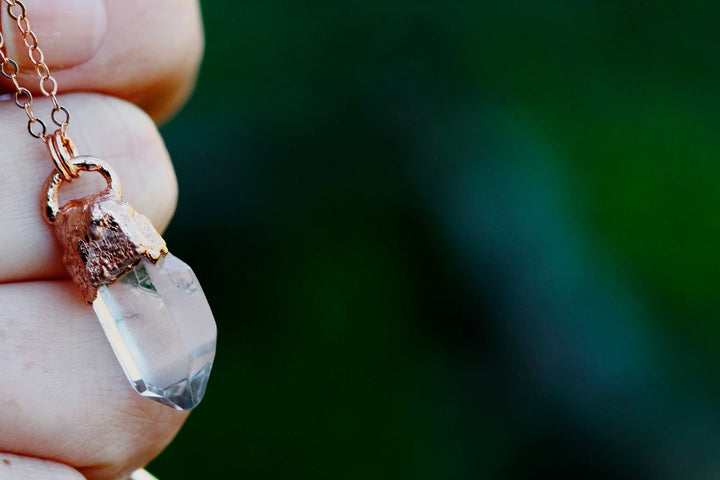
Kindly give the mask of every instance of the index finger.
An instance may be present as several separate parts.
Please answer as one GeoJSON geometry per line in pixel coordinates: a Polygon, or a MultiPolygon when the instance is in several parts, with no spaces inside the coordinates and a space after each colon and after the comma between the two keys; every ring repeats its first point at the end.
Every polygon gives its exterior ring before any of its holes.
{"type": "MultiPolygon", "coordinates": [[[[175,207],[177,188],[169,156],[154,124],[140,110],[124,101],[96,94],[75,94],[59,97],[74,114],[71,134],[80,152],[97,156],[111,163],[122,182],[123,196],[132,205],[149,218],[160,231],[167,225],[175,207]]],[[[24,127],[24,113],[11,102],[0,102],[0,163],[2,167],[0,177],[0,283],[31,279],[56,277],[66,274],[60,262],[61,256],[52,229],[46,222],[41,201],[44,180],[53,172],[53,165],[48,152],[41,143],[28,135],[24,127]]],[[[69,194],[84,181],[96,182],[80,195],[101,190],[106,185],[97,175],[85,175],[74,185],[68,185],[64,192],[69,194]]],[[[38,99],[38,112],[48,112],[51,103],[45,99],[38,99]]]]}

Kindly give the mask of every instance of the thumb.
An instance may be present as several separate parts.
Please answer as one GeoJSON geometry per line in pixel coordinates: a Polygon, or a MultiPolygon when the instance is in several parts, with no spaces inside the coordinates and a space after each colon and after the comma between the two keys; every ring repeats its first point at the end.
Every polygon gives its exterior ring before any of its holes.
{"type": "Polygon", "coordinates": [[[6,54],[18,63],[21,71],[26,71],[34,76],[34,67],[28,52],[28,40],[32,45],[32,39],[23,37],[10,13],[16,17],[25,16],[24,24],[37,35],[37,43],[52,71],[77,66],[87,61],[95,55],[105,40],[108,21],[104,0],[64,0],[60,2],[53,0],[38,0],[25,7],[24,3],[9,7],[3,1],[0,6],[1,29],[5,40],[6,54]]]}

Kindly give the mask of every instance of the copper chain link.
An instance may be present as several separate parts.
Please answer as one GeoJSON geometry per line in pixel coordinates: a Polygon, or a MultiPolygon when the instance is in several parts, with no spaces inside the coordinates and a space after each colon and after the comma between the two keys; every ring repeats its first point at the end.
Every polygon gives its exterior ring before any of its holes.
{"type": "MultiPolygon", "coordinates": [[[[45,62],[43,52],[38,45],[37,37],[30,27],[25,5],[19,0],[3,0],[9,16],[15,21],[20,32],[24,43],[28,49],[28,55],[40,80],[39,85],[40,91],[52,101],[51,120],[58,126],[61,137],[65,138],[70,119],[70,115],[68,109],[60,104],[56,98],[57,88],[57,83],[45,62]]],[[[11,81],[15,88],[14,97],[15,105],[24,110],[28,118],[28,130],[31,135],[47,143],[49,137],[45,123],[36,117],[32,109],[33,96],[28,89],[20,86],[17,77],[19,70],[17,62],[6,56],[5,39],[0,31],[0,74],[11,81]]]]}

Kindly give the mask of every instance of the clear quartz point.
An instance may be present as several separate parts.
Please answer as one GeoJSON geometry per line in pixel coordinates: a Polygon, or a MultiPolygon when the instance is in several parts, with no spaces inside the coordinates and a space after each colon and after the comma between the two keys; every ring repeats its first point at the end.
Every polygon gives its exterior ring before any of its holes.
{"type": "Polygon", "coordinates": [[[154,264],[144,258],[129,272],[120,277],[112,284],[100,287],[93,307],[119,361],[128,379],[137,392],[156,401],[179,410],[189,410],[198,405],[204,394],[215,354],[216,342],[216,326],[211,310],[195,275],[189,266],[168,253],[154,264]]]}

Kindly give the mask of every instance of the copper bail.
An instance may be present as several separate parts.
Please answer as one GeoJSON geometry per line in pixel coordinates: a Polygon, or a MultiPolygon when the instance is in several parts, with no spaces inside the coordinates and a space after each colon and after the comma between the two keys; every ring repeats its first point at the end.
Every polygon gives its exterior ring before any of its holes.
{"type": "Polygon", "coordinates": [[[65,181],[71,181],[79,176],[77,167],[73,164],[72,159],[78,156],[77,150],[71,139],[62,132],[62,129],[58,129],[52,134],[48,136],[46,144],[56,168],[60,173],[65,181]]]}

